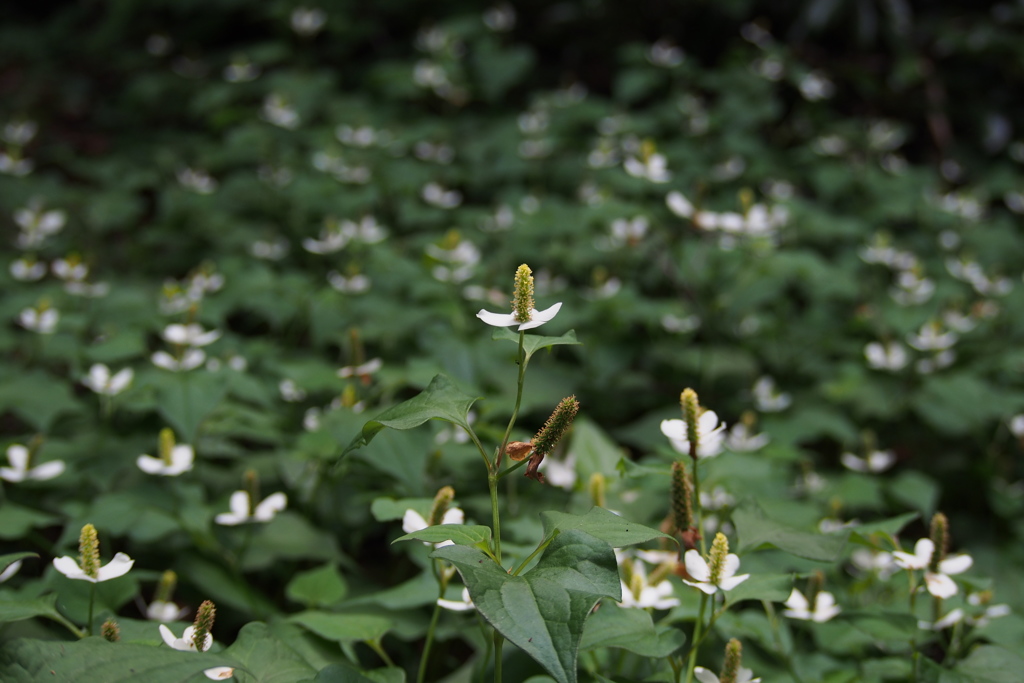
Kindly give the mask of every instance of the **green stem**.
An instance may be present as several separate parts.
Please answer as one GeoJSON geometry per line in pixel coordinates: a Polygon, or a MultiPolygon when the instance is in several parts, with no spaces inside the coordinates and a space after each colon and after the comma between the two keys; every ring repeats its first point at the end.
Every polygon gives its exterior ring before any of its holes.
{"type": "Polygon", "coordinates": [[[686,683],[692,683],[698,651],[698,645],[703,638],[702,633],[704,615],[707,603],[708,595],[702,592],[699,609],[698,618],[695,624],[693,637],[687,667],[686,683]]]}
{"type": "Polygon", "coordinates": [[[493,636],[494,648],[494,683],[502,683],[502,648],[504,640],[503,636],[495,629],[493,636]]]}
{"type": "Polygon", "coordinates": [[[86,637],[87,634],[82,630],[78,628],[72,623],[60,614],[55,612],[56,613],[45,615],[49,618],[65,627],[75,636],[80,639],[86,637]]]}
{"type": "MultiPolygon", "coordinates": [[[[435,635],[436,628],[442,607],[436,601],[430,623],[427,630],[426,639],[418,670],[417,679],[417,683],[423,683],[425,679],[426,670],[435,635]]],[[[438,583],[439,591],[439,599],[444,598],[447,582],[443,571],[438,571],[440,561],[435,561],[431,563],[432,565],[432,570],[438,583]]]]}
{"type": "Polygon", "coordinates": [[[524,459],[498,473],[496,478],[499,480],[503,478],[507,475],[521,468],[529,463],[529,459],[524,459]]]}
{"type": "Polygon", "coordinates": [[[92,626],[94,615],[94,607],[97,585],[96,583],[91,583],[90,596],[89,602],[88,617],[86,628],[86,634],[92,636],[92,626]]]}
{"type": "Polygon", "coordinates": [[[493,471],[489,471],[488,476],[488,485],[491,501],[492,515],[493,541],[495,558],[500,565],[502,561],[501,552],[500,521],[497,487],[497,476],[493,471]]]}
{"type": "Polygon", "coordinates": [[[395,664],[393,661],[383,648],[379,640],[377,639],[366,641],[367,645],[381,658],[388,667],[394,668],[395,664]]]}
{"type": "MultiPolygon", "coordinates": [[[[707,556],[706,543],[704,536],[703,523],[703,513],[702,506],[700,502],[700,488],[699,469],[698,467],[699,461],[694,455],[693,460],[693,473],[694,497],[696,504],[695,506],[696,524],[700,546],[701,555],[707,556]]],[[[695,450],[692,440],[691,442],[691,451],[695,450]]]]}
{"type": "Polygon", "coordinates": [[[517,355],[517,361],[519,368],[517,386],[517,397],[513,412],[507,427],[498,453],[496,456],[494,470],[499,468],[510,439],[511,432],[516,421],[520,407],[522,398],[524,383],[526,366],[529,360],[526,356],[524,346],[525,336],[525,332],[520,331],[519,336],[519,345],[517,355]]]}
{"type": "Polygon", "coordinates": [[[531,561],[547,547],[555,538],[560,531],[556,529],[550,536],[541,542],[538,546],[512,573],[513,577],[519,575],[531,561]]]}

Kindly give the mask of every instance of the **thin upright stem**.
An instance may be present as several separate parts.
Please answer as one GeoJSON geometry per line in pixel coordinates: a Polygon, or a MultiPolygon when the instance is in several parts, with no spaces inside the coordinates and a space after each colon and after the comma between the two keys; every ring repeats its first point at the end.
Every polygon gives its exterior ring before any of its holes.
{"type": "Polygon", "coordinates": [[[693,637],[687,667],[686,683],[692,683],[699,645],[702,639],[703,620],[707,603],[708,595],[702,592],[697,621],[695,624],[693,637]]]}
{"type": "Polygon", "coordinates": [[[523,391],[525,375],[525,371],[528,360],[526,356],[524,347],[525,337],[525,332],[520,331],[519,336],[519,343],[517,355],[517,361],[519,368],[517,386],[517,395],[516,402],[502,441],[501,446],[495,458],[495,471],[499,468],[510,439],[510,435],[517,418],[521,403],[523,391]]]}
{"type": "Polygon", "coordinates": [[[92,636],[92,627],[94,616],[94,607],[97,587],[97,583],[91,583],[87,625],[86,626],[86,631],[88,635],[92,636]]]}
{"type": "Polygon", "coordinates": [[[498,499],[497,484],[498,478],[495,472],[488,472],[488,486],[490,495],[492,512],[493,541],[495,558],[500,565],[502,561],[501,552],[500,517],[498,499]]]}
{"type": "Polygon", "coordinates": [[[494,683],[502,683],[502,648],[504,640],[503,636],[495,629],[493,638],[494,646],[494,683]]]}
{"type": "MultiPolygon", "coordinates": [[[[693,478],[692,476],[694,490],[695,512],[695,524],[700,544],[700,550],[702,555],[706,555],[706,543],[703,530],[703,521],[702,506],[700,502],[700,494],[699,461],[694,455],[693,460],[693,478]]],[[[691,451],[695,450],[691,441],[691,451]]]]}

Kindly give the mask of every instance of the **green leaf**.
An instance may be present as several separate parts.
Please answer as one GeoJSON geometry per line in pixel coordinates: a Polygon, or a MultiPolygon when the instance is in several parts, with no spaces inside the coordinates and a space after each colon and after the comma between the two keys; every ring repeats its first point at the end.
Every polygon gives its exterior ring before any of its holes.
{"type": "Polygon", "coordinates": [[[731,605],[744,600],[764,600],[772,602],[783,602],[787,600],[792,591],[793,583],[792,577],[787,574],[765,574],[755,573],[733,589],[725,593],[727,603],[731,605]]]}
{"type": "Polygon", "coordinates": [[[920,511],[922,515],[928,518],[934,513],[940,494],[940,488],[934,480],[921,472],[913,471],[904,471],[891,480],[887,488],[888,494],[893,498],[904,505],[920,511]]]}
{"type": "Polygon", "coordinates": [[[351,442],[341,456],[368,444],[384,427],[401,430],[410,429],[421,425],[431,419],[442,419],[469,430],[468,417],[469,408],[480,398],[466,394],[456,387],[453,381],[445,375],[438,374],[434,377],[426,389],[416,396],[383,412],[374,419],[365,423],[360,434],[351,442]]]}
{"type": "Polygon", "coordinates": [[[57,611],[55,605],[57,595],[52,593],[41,597],[29,598],[19,598],[11,596],[0,597],[0,623],[17,621],[40,616],[47,617],[61,622],[63,618],[57,611]]]}
{"type": "Polygon", "coordinates": [[[458,545],[475,546],[485,551],[489,546],[491,538],[491,531],[490,527],[479,525],[442,524],[427,527],[421,530],[409,533],[396,539],[393,543],[409,540],[416,540],[433,543],[439,543],[449,540],[458,545]]]}
{"type": "Polygon", "coordinates": [[[481,551],[465,546],[452,545],[438,549],[431,556],[452,562],[459,571],[479,612],[495,629],[539,663],[560,683],[575,683],[577,656],[586,618],[601,597],[621,598],[618,569],[612,548],[605,542],[577,529],[558,535],[547,548],[537,565],[523,576],[513,576],[481,551]]]}
{"type": "Polygon", "coordinates": [[[257,683],[285,683],[310,679],[316,674],[316,670],[297,652],[270,631],[267,625],[261,622],[251,622],[242,627],[236,640],[224,653],[243,663],[244,668],[257,683]]]}
{"type": "Polygon", "coordinates": [[[973,650],[967,658],[958,663],[954,670],[959,673],[978,683],[1015,683],[1021,681],[1021,673],[1024,669],[1024,658],[1010,651],[998,646],[990,645],[982,645],[973,650]]]}
{"type": "MultiPolygon", "coordinates": [[[[559,345],[582,345],[577,339],[574,330],[570,330],[564,334],[558,337],[524,334],[524,351],[528,361],[537,350],[559,345]]],[[[492,340],[507,340],[519,344],[519,333],[507,328],[497,328],[492,335],[492,340]]]]}
{"type": "Polygon", "coordinates": [[[740,550],[752,550],[765,545],[770,545],[800,557],[817,561],[832,562],[838,559],[839,554],[846,542],[846,536],[827,535],[805,532],[778,523],[766,518],[760,507],[755,504],[744,504],[733,512],[733,519],[740,541],[740,550]]]}
{"type": "Polygon", "coordinates": [[[628,520],[605,509],[594,506],[583,516],[553,511],[541,512],[545,536],[549,535],[556,529],[562,531],[579,530],[604,541],[613,547],[622,547],[642,543],[658,538],[672,538],[662,532],[628,520]]]}
{"type": "Polygon", "coordinates": [[[27,552],[18,552],[0,556],[0,572],[2,572],[15,562],[31,557],[38,557],[37,553],[27,552]]]}
{"type": "Polygon", "coordinates": [[[621,648],[646,657],[665,658],[680,648],[685,642],[685,633],[675,628],[656,628],[649,612],[643,609],[623,608],[606,601],[587,621],[580,647],[585,650],[607,647],[621,648]]]}
{"type": "Polygon", "coordinates": [[[178,651],[170,648],[128,643],[110,643],[98,636],[72,642],[19,639],[6,642],[0,650],[0,679],[6,683],[36,683],[40,681],[59,683],[83,683],[83,672],[88,672],[88,680],[109,683],[179,683],[202,673],[206,669],[221,666],[239,667],[239,663],[225,654],[216,654],[178,651]]]}
{"type": "Polygon", "coordinates": [[[326,639],[342,643],[377,641],[392,628],[392,621],[385,617],[371,614],[351,613],[337,613],[311,610],[291,616],[288,620],[301,626],[326,639]]]}
{"type": "Polygon", "coordinates": [[[287,585],[285,592],[287,597],[292,600],[308,606],[329,606],[342,600],[347,592],[347,585],[337,568],[332,562],[317,568],[296,574],[287,585]]]}
{"type": "Polygon", "coordinates": [[[174,427],[182,442],[195,443],[200,424],[220,403],[227,389],[225,382],[216,375],[209,373],[177,373],[161,379],[159,393],[159,412],[174,427]]]}
{"type": "Polygon", "coordinates": [[[35,527],[41,527],[49,525],[55,522],[57,517],[28,508],[6,500],[0,508],[0,539],[13,540],[21,538],[28,534],[29,530],[35,527]]]}
{"type": "Polygon", "coordinates": [[[38,370],[5,377],[0,384],[0,412],[12,411],[38,430],[45,434],[59,413],[66,412],[75,412],[81,408],[81,404],[73,398],[69,385],[66,381],[58,380],[43,372],[38,370]]]}
{"type": "Polygon", "coordinates": [[[897,535],[906,525],[920,517],[920,514],[916,512],[909,512],[898,516],[870,523],[859,525],[851,528],[851,540],[860,542],[871,545],[870,537],[878,533],[889,535],[897,535]]]}
{"type": "Polygon", "coordinates": [[[345,664],[332,664],[321,670],[314,679],[314,683],[375,683],[374,679],[371,679],[355,669],[345,664]]]}

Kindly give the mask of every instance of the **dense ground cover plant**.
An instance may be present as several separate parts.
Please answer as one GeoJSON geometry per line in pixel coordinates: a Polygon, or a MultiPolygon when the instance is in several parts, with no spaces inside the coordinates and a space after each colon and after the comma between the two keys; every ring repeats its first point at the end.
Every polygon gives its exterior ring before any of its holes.
{"type": "Polygon", "coordinates": [[[1017,681],[1022,662],[1021,449],[1024,441],[1022,176],[1020,7],[884,3],[447,3],[441,6],[219,2],[15,5],[0,8],[0,285],[0,680],[478,681],[1017,681]]]}

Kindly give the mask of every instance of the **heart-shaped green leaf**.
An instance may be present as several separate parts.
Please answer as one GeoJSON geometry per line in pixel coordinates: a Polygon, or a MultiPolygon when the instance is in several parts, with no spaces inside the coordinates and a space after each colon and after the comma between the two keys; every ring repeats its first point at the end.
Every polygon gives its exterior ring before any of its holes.
{"type": "Polygon", "coordinates": [[[601,597],[621,598],[619,577],[613,550],[607,543],[584,532],[573,530],[558,535],[547,548],[536,566],[523,576],[513,576],[478,549],[453,544],[439,549],[431,556],[449,561],[458,569],[480,614],[502,635],[530,655],[560,683],[573,683],[577,680],[576,661],[586,617],[601,597]]]}
{"type": "Polygon", "coordinates": [[[583,515],[576,515],[554,511],[541,512],[541,516],[546,536],[551,534],[556,529],[560,531],[579,530],[604,541],[613,547],[623,547],[641,543],[658,538],[672,538],[657,530],[630,521],[605,509],[596,506],[583,515]]]}
{"type": "Polygon", "coordinates": [[[369,443],[384,427],[401,430],[410,429],[421,425],[431,419],[441,419],[468,429],[468,411],[478,398],[462,392],[448,376],[439,374],[434,377],[424,391],[412,398],[385,411],[372,420],[366,422],[360,433],[343,452],[342,456],[369,443]]]}
{"type": "Polygon", "coordinates": [[[733,520],[741,542],[740,549],[749,550],[768,544],[797,556],[818,561],[832,562],[837,559],[847,539],[847,535],[828,535],[806,532],[781,524],[767,518],[761,508],[755,504],[745,504],[733,512],[733,520]]]}
{"type": "Polygon", "coordinates": [[[605,602],[587,622],[581,647],[585,650],[607,647],[621,648],[645,657],[665,658],[680,648],[685,641],[685,633],[675,628],[656,628],[650,614],[646,609],[624,608],[605,602]]]}
{"type": "MultiPolygon", "coordinates": [[[[539,349],[560,345],[582,345],[577,339],[573,329],[558,337],[524,334],[524,350],[528,359],[539,349]]],[[[492,335],[493,340],[507,340],[519,344],[519,333],[506,328],[497,328],[492,335]]]]}

